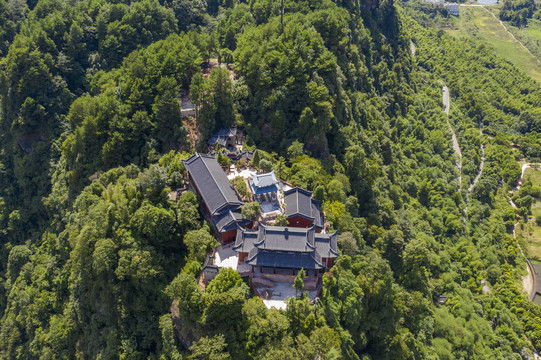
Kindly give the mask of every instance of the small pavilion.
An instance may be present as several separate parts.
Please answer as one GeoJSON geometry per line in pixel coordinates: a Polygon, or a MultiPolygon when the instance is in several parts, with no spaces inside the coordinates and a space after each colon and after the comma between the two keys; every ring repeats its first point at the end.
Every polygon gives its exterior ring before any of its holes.
{"type": "Polygon", "coordinates": [[[263,174],[259,174],[253,175],[249,181],[253,194],[254,192],[255,197],[260,203],[265,202],[270,202],[277,201],[277,193],[280,189],[279,182],[276,177],[274,171],[263,174]]]}

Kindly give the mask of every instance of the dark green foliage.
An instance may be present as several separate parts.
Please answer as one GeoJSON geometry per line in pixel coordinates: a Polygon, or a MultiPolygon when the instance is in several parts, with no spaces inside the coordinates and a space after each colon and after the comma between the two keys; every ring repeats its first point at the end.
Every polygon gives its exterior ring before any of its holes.
{"type": "Polygon", "coordinates": [[[168,5],[173,11],[178,22],[178,26],[180,31],[185,31],[196,28],[200,26],[205,24],[205,15],[207,8],[207,0],[171,0],[168,5]]]}
{"type": "Polygon", "coordinates": [[[532,17],[536,10],[536,3],[532,0],[505,0],[500,14],[500,19],[503,21],[509,21],[513,26],[520,27],[524,27],[528,24],[528,19],[532,17]]]}
{"type": "Polygon", "coordinates": [[[201,262],[205,259],[206,254],[212,251],[218,244],[215,238],[211,235],[207,231],[203,229],[194,230],[187,232],[184,237],[183,241],[185,245],[188,250],[189,256],[201,262]]]}
{"type": "Polygon", "coordinates": [[[201,74],[196,74],[193,78],[190,88],[193,103],[198,107],[197,114],[199,129],[205,139],[209,138],[211,133],[216,129],[232,127],[234,119],[233,99],[231,89],[231,81],[229,78],[229,70],[221,68],[214,68],[208,78],[204,78],[201,74]]]}
{"type": "Polygon", "coordinates": [[[257,201],[253,201],[253,202],[246,203],[242,208],[242,216],[253,221],[255,221],[259,216],[261,208],[259,203],[257,201]]]}
{"type": "MultiPolygon", "coordinates": [[[[175,1],[159,3],[151,0],[116,3],[86,0],[74,5],[54,0],[26,2],[0,2],[0,243],[1,295],[0,358],[106,358],[283,359],[518,358],[541,346],[541,312],[518,289],[524,264],[511,230],[519,215],[527,215],[540,192],[537,185],[527,182],[512,194],[508,192],[522,174],[517,159],[522,156],[531,161],[541,157],[539,120],[541,87],[493,54],[494,50],[480,39],[461,40],[418,24],[450,22],[436,11],[427,16],[418,4],[401,5],[386,1],[286,1],[283,28],[276,1],[175,1]],[[167,193],[185,185],[183,160],[192,155],[191,146],[203,146],[213,130],[234,125],[244,128],[250,150],[257,146],[252,163],[296,186],[311,190],[319,201],[331,230],[339,229],[339,257],[324,278],[319,300],[311,303],[305,293],[288,301],[287,311],[267,310],[236,271],[224,269],[203,289],[199,281],[204,260],[218,243],[200,217],[197,195],[185,191],[177,202],[167,201],[167,193]],[[449,121],[455,129],[463,152],[462,185],[458,181],[454,154],[441,105],[442,82],[451,89],[452,108],[449,121]],[[179,95],[190,88],[197,119],[181,119],[179,95]],[[486,155],[483,174],[467,199],[466,190],[479,170],[482,144],[486,155]],[[217,62],[233,63],[232,71],[219,64],[206,78],[201,72],[217,62]],[[433,303],[442,294],[449,300],[438,308],[433,303]],[[415,57],[410,56],[410,39],[418,46],[415,57]],[[508,204],[507,195],[521,208],[517,212],[508,204]],[[177,36],[177,29],[194,31],[177,36]]],[[[532,3],[505,4],[502,14],[522,22],[532,3]]],[[[258,203],[247,203],[242,214],[254,221],[260,212],[258,203]]],[[[247,197],[246,183],[232,180],[240,194],[247,197]]],[[[221,165],[230,166],[229,158],[219,153],[221,165]]],[[[288,222],[283,215],[276,220],[283,226],[288,222]]]]}
{"type": "Polygon", "coordinates": [[[11,10],[8,5],[7,1],[3,0],[0,3],[0,56],[4,56],[7,52],[9,45],[13,39],[15,35],[16,26],[13,20],[13,15],[11,10]]]}
{"type": "MultiPolygon", "coordinates": [[[[132,352],[138,353],[152,351],[160,340],[157,321],[168,300],[161,292],[179,270],[184,252],[181,246],[183,227],[177,218],[176,205],[165,201],[164,181],[156,181],[146,170],[134,180],[129,169],[116,169],[104,175],[91,186],[83,191],[74,204],[73,215],[58,236],[44,234],[41,246],[33,256],[27,247],[14,247],[10,254],[10,274],[24,276],[23,271],[34,269],[27,275],[38,276],[56,257],[55,266],[50,271],[55,280],[50,283],[31,279],[13,286],[7,305],[12,309],[4,318],[1,330],[4,334],[15,331],[23,337],[3,337],[2,342],[5,356],[10,357],[32,343],[33,351],[26,354],[56,354],[63,358],[75,357],[76,345],[87,354],[109,356],[132,352]],[[34,293],[29,301],[43,304],[30,313],[13,307],[22,292],[34,293]],[[21,326],[28,315],[40,328],[21,326]],[[97,327],[102,328],[98,333],[90,330],[97,327]]],[[[184,208],[178,207],[179,215],[184,208]]]]}

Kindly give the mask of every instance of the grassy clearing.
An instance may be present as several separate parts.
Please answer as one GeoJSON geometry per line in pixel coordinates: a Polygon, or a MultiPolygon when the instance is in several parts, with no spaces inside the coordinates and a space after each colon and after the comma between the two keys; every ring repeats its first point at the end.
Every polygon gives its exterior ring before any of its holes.
{"type": "MultiPolygon", "coordinates": [[[[505,30],[497,18],[496,18],[484,8],[478,7],[461,7],[459,17],[455,19],[455,25],[452,29],[448,29],[448,32],[457,37],[466,37],[473,36],[484,39],[495,48],[496,53],[519,68],[524,71],[537,81],[541,82],[541,64],[539,64],[535,56],[531,55],[508,33],[505,30]]],[[[541,21],[538,27],[532,27],[532,33],[538,34],[541,41],[541,21]]],[[[497,7],[491,7],[490,10],[498,17],[497,7]]]]}
{"type": "Polygon", "coordinates": [[[538,170],[534,168],[527,168],[524,173],[524,175],[525,179],[529,179],[531,180],[533,184],[538,184],[536,185],[541,186],[541,170],[538,170]]]}
{"type": "Polygon", "coordinates": [[[528,26],[525,28],[520,30],[531,38],[540,41],[541,39],[541,21],[536,19],[529,19],[528,22],[528,26]]]}

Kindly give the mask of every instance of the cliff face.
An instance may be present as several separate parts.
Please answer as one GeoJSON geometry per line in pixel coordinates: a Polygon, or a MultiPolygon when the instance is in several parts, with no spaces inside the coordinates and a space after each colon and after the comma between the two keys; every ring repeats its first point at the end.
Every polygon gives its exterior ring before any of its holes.
{"type": "Polygon", "coordinates": [[[207,335],[208,331],[197,324],[187,325],[180,312],[178,308],[178,301],[173,301],[170,309],[171,311],[171,316],[173,321],[175,333],[181,344],[187,349],[198,339],[202,337],[207,335]]]}

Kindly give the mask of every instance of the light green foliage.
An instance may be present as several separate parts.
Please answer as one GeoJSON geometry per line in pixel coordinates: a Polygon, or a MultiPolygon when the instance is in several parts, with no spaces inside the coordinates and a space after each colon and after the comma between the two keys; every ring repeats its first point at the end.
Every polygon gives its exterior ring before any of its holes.
{"type": "Polygon", "coordinates": [[[246,350],[251,357],[257,357],[257,354],[264,354],[271,349],[277,347],[281,340],[286,336],[289,326],[288,320],[284,314],[275,310],[268,311],[259,298],[252,298],[246,302],[242,309],[243,318],[246,325],[246,335],[247,339],[246,346],[246,350]]]}
{"type": "Polygon", "coordinates": [[[217,156],[217,160],[222,167],[224,168],[228,168],[230,167],[232,163],[230,159],[227,155],[225,155],[220,152],[217,156]]]}
{"type": "Polygon", "coordinates": [[[327,185],[327,198],[330,202],[337,201],[341,202],[345,202],[346,198],[346,192],[344,191],[344,187],[342,183],[338,180],[331,180],[327,185]]]}
{"type": "Polygon", "coordinates": [[[287,154],[289,159],[293,159],[299,156],[300,156],[304,155],[304,144],[300,143],[300,142],[296,140],[288,147],[287,152],[287,154]]]}
{"type": "Polygon", "coordinates": [[[176,336],[174,332],[174,326],[170,314],[165,314],[160,317],[160,328],[162,337],[162,341],[163,351],[161,359],[182,360],[183,358],[182,354],[178,349],[176,343],[176,336]]]}
{"type": "Polygon", "coordinates": [[[197,65],[200,60],[198,52],[190,39],[170,35],[166,40],[151,45],[152,51],[139,54],[133,53],[123,66],[114,72],[97,74],[92,83],[99,96],[92,97],[88,96],[79,98],[72,105],[68,119],[75,132],[65,140],[63,151],[73,172],[70,176],[71,184],[78,184],[82,181],[81,176],[99,166],[109,167],[124,164],[135,160],[144,165],[148,159],[152,159],[153,152],[168,150],[180,143],[184,142],[185,133],[180,118],[180,105],[176,95],[180,86],[187,86],[192,76],[197,70],[197,65]],[[115,95],[116,87],[118,82],[122,83],[121,97],[115,95]],[[83,147],[85,149],[84,156],[76,155],[83,147]],[[148,138],[149,132],[153,138],[148,138]],[[156,72],[161,76],[154,76],[156,72]],[[109,118],[116,121],[109,122],[109,118]],[[102,133],[106,136],[97,136],[102,133]]]}
{"type": "Polygon", "coordinates": [[[259,163],[259,168],[265,172],[269,172],[272,170],[273,166],[272,162],[266,159],[262,159],[259,163]]]}
{"type": "Polygon", "coordinates": [[[187,320],[190,323],[195,323],[201,319],[203,308],[203,297],[202,292],[197,282],[197,279],[189,273],[184,272],[177,275],[169,285],[165,289],[166,294],[173,302],[173,300],[177,301],[179,310],[187,320]]]}
{"type": "Polygon", "coordinates": [[[151,165],[151,167],[143,171],[137,178],[135,183],[138,191],[146,198],[154,202],[158,203],[164,201],[167,194],[165,187],[167,183],[167,178],[166,174],[165,169],[157,165],[151,165]]]}
{"type": "Polygon", "coordinates": [[[338,246],[342,254],[350,256],[354,256],[359,254],[360,250],[356,240],[352,233],[348,232],[343,232],[338,235],[338,246]]]}
{"type": "Polygon", "coordinates": [[[190,230],[194,230],[200,227],[199,203],[196,196],[194,192],[184,192],[180,197],[177,204],[176,214],[179,225],[183,233],[185,233],[190,230]]]}
{"type": "Polygon", "coordinates": [[[232,358],[226,350],[227,344],[225,343],[225,339],[223,335],[218,335],[213,337],[204,337],[200,339],[196,342],[190,347],[191,354],[187,359],[194,360],[228,360],[232,358]]]}
{"type": "Polygon", "coordinates": [[[211,281],[204,296],[205,307],[204,314],[204,323],[210,327],[224,330],[237,323],[242,319],[242,307],[247,300],[248,292],[248,287],[241,279],[239,273],[229,268],[222,268],[214,280],[211,281]]]}
{"type": "Polygon", "coordinates": [[[258,218],[261,210],[261,207],[259,203],[255,201],[248,203],[246,203],[242,208],[242,215],[243,217],[251,220],[254,221],[258,218]]]}
{"type": "Polygon", "coordinates": [[[296,276],[294,281],[294,285],[297,291],[302,293],[302,292],[304,289],[304,278],[306,275],[304,269],[301,269],[296,276]]]}
{"type": "Polygon", "coordinates": [[[182,160],[186,160],[190,155],[187,153],[179,153],[173,150],[163,156],[159,159],[158,164],[166,169],[167,173],[168,181],[168,185],[173,189],[180,187],[183,183],[183,178],[186,174],[186,171],[182,162],[182,160]]]}
{"type": "Polygon", "coordinates": [[[278,226],[282,226],[284,227],[288,225],[288,223],[287,216],[282,214],[278,214],[276,218],[276,225],[278,226]]]}
{"type": "Polygon", "coordinates": [[[289,177],[287,180],[296,186],[311,190],[316,188],[319,184],[326,184],[330,180],[328,174],[323,168],[321,162],[316,159],[306,156],[302,156],[294,159],[291,167],[289,177]]]}
{"type": "Polygon", "coordinates": [[[260,130],[266,121],[268,122],[271,144],[279,144],[285,136],[290,139],[294,129],[298,130],[295,137],[302,139],[306,146],[316,152],[324,151],[325,146],[324,135],[329,129],[330,121],[334,117],[331,107],[330,98],[333,94],[326,85],[335,86],[337,78],[336,69],[336,59],[332,53],[325,48],[320,34],[308,23],[293,15],[284,29],[284,36],[280,36],[281,26],[277,18],[271,18],[269,22],[258,27],[248,28],[237,41],[237,47],[234,54],[238,73],[243,76],[252,96],[248,99],[251,107],[259,110],[246,119],[256,125],[250,133],[256,141],[260,141],[263,135],[260,130]],[[328,80],[329,84],[324,83],[328,80]]]}
{"type": "Polygon", "coordinates": [[[166,306],[167,300],[162,291],[173,277],[178,263],[182,261],[183,255],[179,239],[182,234],[170,203],[156,203],[139,192],[137,185],[143,183],[146,194],[160,193],[163,183],[138,179],[131,168],[112,170],[82,192],[75,202],[72,214],[58,237],[52,234],[42,236],[42,244],[31,257],[29,248],[14,247],[10,256],[10,272],[15,277],[28,279],[12,288],[14,297],[7,300],[12,313],[1,328],[1,334],[7,334],[14,331],[19,335],[12,337],[2,336],[8,358],[16,351],[23,351],[13,341],[22,344],[26,341],[34,342],[40,354],[50,354],[63,358],[75,357],[76,346],[90,356],[110,356],[124,352],[146,352],[160,339],[159,318],[166,306]],[[23,292],[32,294],[28,301],[39,305],[31,312],[21,313],[13,307],[23,292]],[[37,327],[28,327],[21,325],[27,316],[39,322],[41,335],[37,336],[37,327]],[[134,344],[128,340],[134,335],[141,340],[134,344]],[[55,256],[59,258],[54,269],[50,267],[55,256]],[[51,271],[52,281],[46,281],[47,272],[51,271]],[[94,327],[101,327],[101,332],[91,332],[94,327]],[[110,336],[118,333],[131,334],[124,336],[110,336]],[[37,315],[50,312],[50,316],[37,315]],[[65,294],[59,297],[51,294],[65,294]],[[23,333],[28,340],[22,340],[23,333]]]}
{"type": "Polygon", "coordinates": [[[248,186],[245,182],[242,177],[238,176],[231,180],[231,182],[234,186],[238,193],[244,198],[248,198],[250,194],[249,189],[248,191],[248,186]]]}
{"type": "Polygon", "coordinates": [[[197,230],[188,231],[184,237],[183,241],[185,245],[188,250],[189,256],[201,262],[204,261],[206,254],[213,250],[218,244],[217,240],[207,231],[204,229],[197,230]]]}

